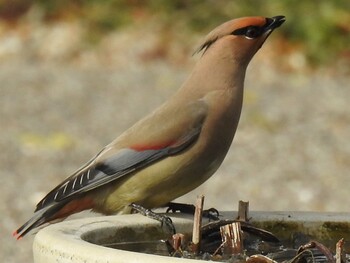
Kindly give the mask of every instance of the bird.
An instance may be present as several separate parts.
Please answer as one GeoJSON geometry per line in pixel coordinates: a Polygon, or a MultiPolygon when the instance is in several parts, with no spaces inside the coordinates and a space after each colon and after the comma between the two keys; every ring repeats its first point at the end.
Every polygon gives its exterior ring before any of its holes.
{"type": "Polygon", "coordinates": [[[264,17],[255,16],[238,18],[225,22],[214,29],[206,36],[196,52],[201,54],[193,70],[183,84],[166,102],[142,119],[137,122],[104,148],[88,162],[49,192],[36,206],[33,216],[13,233],[14,238],[20,239],[32,230],[44,224],[63,219],[72,214],[85,210],[90,210],[107,215],[131,213],[131,203],[150,209],[161,207],[194,189],[211,177],[222,163],[232,143],[239,121],[243,102],[244,82],[247,66],[253,57],[271,33],[285,22],[285,16],[264,17]]]}

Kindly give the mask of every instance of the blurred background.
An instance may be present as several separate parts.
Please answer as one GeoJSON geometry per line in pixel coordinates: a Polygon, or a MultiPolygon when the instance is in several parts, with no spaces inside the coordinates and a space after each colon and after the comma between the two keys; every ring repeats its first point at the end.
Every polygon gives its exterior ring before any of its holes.
{"type": "Polygon", "coordinates": [[[159,105],[178,89],[200,56],[190,56],[202,39],[209,31],[221,23],[236,17],[254,15],[270,16],[285,15],[288,20],[268,40],[252,61],[247,72],[244,107],[239,128],[229,154],[218,172],[202,186],[177,201],[193,203],[197,195],[204,194],[206,207],[215,207],[220,210],[236,210],[238,200],[250,200],[250,210],[349,211],[350,159],[350,2],[346,0],[294,1],[224,1],[174,0],[170,1],[100,0],[0,0],[0,146],[2,150],[0,156],[0,214],[0,262],[32,262],[31,247],[34,235],[30,235],[19,241],[13,239],[10,234],[31,216],[37,202],[50,190],[94,155],[99,150],[132,124],[159,105]]]}

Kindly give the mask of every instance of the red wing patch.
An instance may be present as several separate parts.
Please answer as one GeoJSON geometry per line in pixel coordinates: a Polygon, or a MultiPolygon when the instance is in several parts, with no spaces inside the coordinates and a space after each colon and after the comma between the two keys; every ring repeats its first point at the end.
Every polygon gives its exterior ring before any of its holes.
{"type": "Polygon", "coordinates": [[[134,145],[130,147],[130,149],[141,152],[141,151],[152,150],[158,150],[163,149],[170,146],[176,142],[172,141],[170,142],[164,143],[156,145],[134,145]]]}

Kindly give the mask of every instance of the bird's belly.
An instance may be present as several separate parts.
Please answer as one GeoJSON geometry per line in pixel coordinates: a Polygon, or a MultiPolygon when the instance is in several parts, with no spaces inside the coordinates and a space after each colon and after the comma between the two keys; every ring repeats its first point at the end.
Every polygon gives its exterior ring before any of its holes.
{"type": "Polygon", "coordinates": [[[182,196],[200,185],[205,181],[215,172],[222,162],[223,157],[219,156],[213,158],[209,158],[201,154],[195,155],[179,154],[181,155],[169,157],[124,178],[114,183],[113,191],[108,193],[105,197],[102,209],[102,213],[111,214],[121,212],[129,212],[128,206],[132,203],[136,203],[147,208],[155,208],[164,205],[178,197],[182,196]]]}

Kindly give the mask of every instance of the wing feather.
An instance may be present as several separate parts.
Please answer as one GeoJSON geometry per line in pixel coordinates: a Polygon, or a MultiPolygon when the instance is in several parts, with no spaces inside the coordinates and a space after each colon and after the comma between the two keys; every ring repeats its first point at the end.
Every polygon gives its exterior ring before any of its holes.
{"type": "Polygon", "coordinates": [[[72,176],[68,178],[49,193],[38,203],[35,211],[38,211],[52,204],[66,200],[72,197],[91,190],[116,180],[126,175],[141,169],[157,161],[172,155],[174,155],[188,148],[196,141],[200,134],[201,126],[195,128],[177,141],[160,149],[153,149],[140,151],[131,149],[122,149],[101,162],[90,161],[87,166],[80,169],[72,176]]]}

